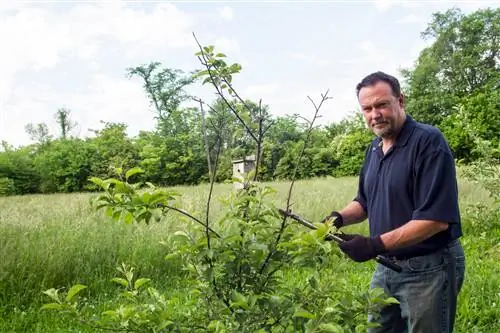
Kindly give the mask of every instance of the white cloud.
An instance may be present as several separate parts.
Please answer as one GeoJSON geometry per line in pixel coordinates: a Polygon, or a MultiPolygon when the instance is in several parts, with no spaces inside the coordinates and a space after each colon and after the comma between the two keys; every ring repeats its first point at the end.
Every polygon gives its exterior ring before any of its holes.
{"type": "Polygon", "coordinates": [[[371,41],[367,40],[363,40],[358,46],[360,49],[366,52],[372,52],[376,49],[375,44],[371,41]]]}
{"type": "Polygon", "coordinates": [[[134,8],[126,8],[118,4],[105,3],[99,6],[79,6],[74,8],[69,15],[78,34],[82,36],[84,40],[91,40],[107,38],[119,43],[124,49],[126,57],[131,58],[138,55],[145,56],[150,56],[160,49],[188,47],[192,45],[192,39],[190,33],[190,29],[194,23],[194,19],[189,15],[179,10],[174,4],[157,4],[152,11],[148,12],[134,8]]]}
{"type": "Polygon", "coordinates": [[[374,3],[375,7],[380,11],[385,11],[389,9],[392,6],[393,2],[394,1],[388,0],[375,0],[374,3]]]}
{"type": "Polygon", "coordinates": [[[299,61],[304,63],[308,65],[312,65],[316,67],[325,67],[329,65],[331,61],[332,60],[322,55],[302,52],[292,52],[285,55],[287,58],[295,61],[299,61]]]}
{"type": "Polygon", "coordinates": [[[384,12],[390,9],[391,7],[399,5],[408,8],[415,8],[421,6],[423,2],[422,1],[414,0],[374,0],[374,4],[377,10],[381,12],[384,12]]]}
{"type": "Polygon", "coordinates": [[[219,8],[218,12],[221,18],[229,21],[233,20],[234,16],[234,14],[232,8],[228,6],[224,6],[221,8],[219,8]]]}
{"type": "Polygon", "coordinates": [[[0,38],[9,48],[0,53],[0,61],[2,73],[7,69],[14,71],[31,67],[38,69],[50,68],[56,65],[64,54],[66,58],[68,53],[79,58],[92,59],[105,42],[115,41],[122,45],[128,52],[153,52],[158,49],[166,47],[171,48],[192,46],[189,30],[194,22],[191,17],[170,4],[161,4],[156,6],[152,12],[147,12],[123,7],[117,2],[110,3],[106,2],[101,5],[86,6],[80,5],[73,8],[66,15],[60,15],[45,9],[38,8],[26,8],[0,22],[0,38]]]}
{"type": "Polygon", "coordinates": [[[244,90],[244,94],[249,96],[247,97],[251,98],[255,98],[257,99],[264,96],[268,96],[273,94],[276,93],[278,86],[276,83],[267,83],[269,84],[254,85],[250,86],[245,89],[244,90]]]}
{"type": "Polygon", "coordinates": [[[58,108],[65,107],[71,109],[71,118],[78,123],[77,135],[86,136],[92,135],[88,128],[97,129],[102,128],[101,120],[112,122],[124,122],[128,124],[130,132],[136,134],[139,130],[151,128],[154,114],[151,110],[148,100],[140,85],[125,78],[115,78],[105,74],[93,74],[91,78],[89,88],[84,91],[68,92],[62,97],[60,93],[52,87],[41,84],[21,84],[13,93],[12,102],[4,107],[5,116],[17,114],[24,115],[15,119],[9,119],[9,126],[4,126],[5,121],[0,128],[3,137],[8,137],[10,143],[13,138],[15,142],[27,143],[28,138],[24,133],[24,125],[30,122],[35,123],[46,122],[52,134],[57,135],[57,127],[54,120],[54,114],[58,108]],[[37,94],[31,93],[37,90],[37,94]]]}
{"type": "MultiPolygon", "coordinates": [[[[128,122],[131,132],[151,127],[153,114],[147,111],[149,105],[140,83],[125,79],[123,74],[126,66],[150,61],[163,52],[177,48],[193,47],[193,42],[190,29],[194,23],[194,18],[170,4],[160,4],[142,9],[134,6],[127,8],[119,1],[94,4],[78,4],[61,13],[60,7],[55,11],[41,4],[16,11],[17,5],[1,2],[0,15],[5,15],[0,21],[0,38],[4,46],[0,55],[0,140],[4,139],[16,145],[28,143],[28,138],[24,131],[24,125],[29,122],[42,122],[53,123],[53,114],[62,103],[73,111],[74,118],[82,127],[82,135],[86,134],[87,127],[100,127],[99,120],[128,122]],[[106,74],[96,75],[100,69],[106,74]],[[22,118],[13,116],[22,113],[22,118]]],[[[226,47],[239,48],[234,40],[221,38],[226,47]]]]}
{"type": "Polygon", "coordinates": [[[303,61],[311,59],[314,56],[312,55],[307,53],[301,52],[292,52],[286,55],[293,60],[298,60],[303,61]]]}
{"type": "Polygon", "coordinates": [[[396,21],[396,23],[408,24],[415,23],[419,23],[421,22],[421,18],[420,20],[417,15],[413,14],[409,14],[396,21]]]}
{"type": "Polygon", "coordinates": [[[340,64],[345,65],[352,65],[359,64],[363,66],[377,64],[384,61],[386,59],[387,55],[385,51],[378,48],[376,46],[372,41],[368,40],[362,40],[356,47],[361,51],[356,52],[356,56],[350,58],[346,58],[339,61],[340,64]]]}
{"type": "Polygon", "coordinates": [[[240,46],[238,42],[235,38],[223,37],[218,37],[214,40],[213,44],[215,45],[215,50],[218,50],[229,55],[229,54],[234,55],[234,53],[241,51],[240,50],[240,46]]]}
{"type": "Polygon", "coordinates": [[[0,15],[3,14],[14,11],[18,10],[23,7],[23,4],[20,2],[22,1],[14,0],[2,0],[0,3],[0,15]]]}

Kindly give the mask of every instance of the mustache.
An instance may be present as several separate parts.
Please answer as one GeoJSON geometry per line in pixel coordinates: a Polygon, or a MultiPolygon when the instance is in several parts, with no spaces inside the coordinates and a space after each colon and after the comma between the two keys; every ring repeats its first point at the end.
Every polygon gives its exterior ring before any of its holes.
{"type": "Polygon", "coordinates": [[[386,121],[379,121],[371,124],[373,125],[371,126],[374,126],[382,124],[387,124],[390,122],[386,121]]]}

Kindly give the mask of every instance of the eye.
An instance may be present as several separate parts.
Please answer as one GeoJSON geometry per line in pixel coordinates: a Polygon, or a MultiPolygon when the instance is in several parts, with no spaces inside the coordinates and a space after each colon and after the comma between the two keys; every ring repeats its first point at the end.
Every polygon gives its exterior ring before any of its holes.
{"type": "Polygon", "coordinates": [[[385,101],[383,102],[377,103],[376,108],[387,108],[389,106],[389,102],[385,101]]]}

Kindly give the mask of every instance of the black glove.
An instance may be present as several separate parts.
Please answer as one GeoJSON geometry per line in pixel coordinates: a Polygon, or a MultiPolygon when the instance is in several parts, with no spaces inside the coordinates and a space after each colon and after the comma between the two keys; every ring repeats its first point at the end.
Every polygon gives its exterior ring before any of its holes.
{"type": "Polygon", "coordinates": [[[325,223],[331,219],[333,219],[333,221],[332,225],[339,229],[343,226],[343,219],[340,213],[336,211],[333,211],[321,221],[321,223],[325,223]]]}
{"type": "Polygon", "coordinates": [[[338,236],[345,240],[339,244],[340,249],[349,256],[352,260],[359,262],[363,262],[371,259],[376,257],[376,256],[385,252],[385,248],[380,236],[372,237],[365,237],[361,235],[353,234],[341,234],[338,236]]]}

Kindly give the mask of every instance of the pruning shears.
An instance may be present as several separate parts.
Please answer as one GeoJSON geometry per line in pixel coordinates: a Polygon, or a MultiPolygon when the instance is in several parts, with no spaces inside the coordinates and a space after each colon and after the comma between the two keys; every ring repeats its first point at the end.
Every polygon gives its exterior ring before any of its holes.
{"type": "MultiPolygon", "coordinates": [[[[317,226],[301,217],[298,215],[291,212],[287,212],[282,209],[278,209],[281,214],[289,217],[295,220],[301,224],[311,229],[316,230],[317,226]]],[[[383,265],[397,272],[401,272],[402,270],[401,266],[398,265],[389,259],[383,256],[379,255],[374,258],[374,260],[383,265]]],[[[328,233],[325,237],[326,240],[333,240],[338,243],[345,242],[342,238],[336,234],[328,233]]]]}

